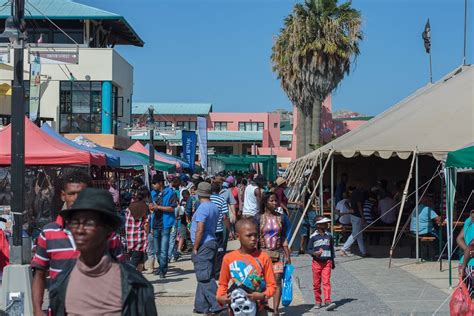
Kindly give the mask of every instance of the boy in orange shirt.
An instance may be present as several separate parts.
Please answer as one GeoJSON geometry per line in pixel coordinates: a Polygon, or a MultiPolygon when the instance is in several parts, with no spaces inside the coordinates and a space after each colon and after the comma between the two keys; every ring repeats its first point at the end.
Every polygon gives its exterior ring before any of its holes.
{"type": "Polygon", "coordinates": [[[268,315],[264,308],[264,304],[266,300],[274,295],[276,288],[271,259],[266,253],[262,252],[257,249],[258,236],[257,224],[251,219],[241,219],[236,224],[237,237],[241,243],[241,248],[225,255],[222,264],[216,297],[219,303],[223,306],[228,304],[234,315],[249,315],[248,312],[256,309],[256,315],[268,315]]]}

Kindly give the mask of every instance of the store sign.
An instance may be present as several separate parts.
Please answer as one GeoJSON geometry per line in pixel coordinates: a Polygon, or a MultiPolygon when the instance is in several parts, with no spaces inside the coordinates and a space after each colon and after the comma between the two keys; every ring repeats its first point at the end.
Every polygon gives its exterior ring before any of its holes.
{"type": "Polygon", "coordinates": [[[54,51],[36,51],[30,53],[30,63],[37,57],[39,58],[40,64],[79,64],[79,56],[78,52],[74,51],[66,51],[62,52],[54,51]]]}

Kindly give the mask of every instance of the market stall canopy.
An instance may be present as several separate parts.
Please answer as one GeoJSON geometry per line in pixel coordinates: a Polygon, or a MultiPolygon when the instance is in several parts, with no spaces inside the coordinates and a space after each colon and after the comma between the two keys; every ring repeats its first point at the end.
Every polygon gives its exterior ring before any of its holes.
{"type": "Polygon", "coordinates": [[[462,66],[434,84],[429,84],[366,123],[300,159],[311,158],[320,153],[327,153],[331,150],[348,158],[358,155],[368,156],[375,155],[387,159],[395,155],[403,159],[408,158],[414,150],[423,155],[431,155],[438,160],[445,160],[447,153],[474,141],[474,66],[462,66]]]}
{"type": "Polygon", "coordinates": [[[82,136],[80,136],[72,140],[77,144],[88,147],[93,148],[107,155],[117,156],[120,160],[120,168],[127,169],[132,168],[136,168],[143,169],[148,163],[148,161],[135,156],[123,151],[120,151],[98,145],[93,142],[82,136]]]}
{"type": "Polygon", "coordinates": [[[467,169],[474,169],[474,143],[461,149],[448,153],[446,164],[446,168],[467,169]]]}
{"type": "Polygon", "coordinates": [[[120,160],[119,156],[109,153],[104,153],[97,149],[93,147],[88,147],[80,145],[75,142],[64,137],[55,131],[52,127],[47,124],[43,124],[41,128],[45,133],[61,142],[71,146],[78,149],[90,152],[92,154],[106,155],[106,165],[112,168],[116,168],[120,167],[120,160]]]}
{"type": "MultiPolygon", "coordinates": [[[[59,141],[47,134],[25,117],[25,165],[96,165],[101,166],[105,165],[106,160],[105,155],[92,153],[75,148],[59,141]]],[[[11,124],[0,131],[0,165],[11,165],[11,124]]]]}
{"type": "MultiPolygon", "coordinates": [[[[188,164],[177,159],[176,157],[159,152],[155,150],[155,160],[156,160],[169,164],[174,164],[178,170],[182,167],[185,168],[187,167],[182,164],[188,165],[188,164]]],[[[143,146],[139,141],[135,141],[133,145],[128,148],[128,151],[130,151],[144,154],[148,156],[149,154],[149,144],[147,144],[147,147],[143,146]]]]}
{"type": "MultiPolygon", "coordinates": [[[[181,158],[166,154],[166,153],[159,152],[155,150],[155,156],[158,156],[162,158],[163,159],[171,161],[170,163],[174,162],[175,164],[179,164],[181,168],[186,169],[186,168],[190,168],[190,164],[186,161],[182,159],[181,158]]],[[[145,147],[146,151],[148,152],[150,144],[146,144],[145,147]]]]}
{"type": "MultiPolygon", "coordinates": [[[[164,171],[171,173],[175,173],[176,172],[176,168],[174,164],[170,164],[155,160],[154,165],[155,170],[164,171]]],[[[149,156],[142,153],[131,151],[126,150],[125,153],[136,156],[136,157],[146,161],[148,162],[149,156]]]]}
{"type": "Polygon", "coordinates": [[[222,162],[224,166],[216,167],[222,170],[213,170],[213,172],[218,172],[224,170],[231,171],[247,171],[251,168],[251,164],[255,163],[262,164],[262,174],[269,180],[274,181],[276,178],[276,156],[272,155],[235,155],[220,154],[216,155],[210,155],[209,157],[211,169],[214,167],[215,169],[214,161],[217,160],[222,162]]]}

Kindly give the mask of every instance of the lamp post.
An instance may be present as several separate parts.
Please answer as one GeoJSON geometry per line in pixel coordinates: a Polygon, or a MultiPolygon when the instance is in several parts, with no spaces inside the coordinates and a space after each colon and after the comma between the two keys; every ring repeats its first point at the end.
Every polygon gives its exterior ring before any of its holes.
{"type": "Polygon", "coordinates": [[[10,253],[10,263],[4,270],[1,299],[8,315],[31,315],[33,311],[31,300],[31,270],[27,264],[28,259],[23,254],[22,239],[23,214],[25,206],[24,197],[25,153],[25,118],[23,76],[24,50],[24,0],[13,0],[12,5],[12,15],[5,20],[5,29],[0,37],[8,38],[14,49],[13,68],[13,76],[11,107],[11,177],[12,193],[11,208],[14,219],[13,234],[13,242],[10,253]]]}
{"type": "Polygon", "coordinates": [[[150,168],[154,166],[155,157],[154,159],[154,144],[153,146],[154,138],[155,123],[154,118],[154,109],[151,105],[148,110],[148,113],[147,126],[149,130],[149,160],[150,168]]]}

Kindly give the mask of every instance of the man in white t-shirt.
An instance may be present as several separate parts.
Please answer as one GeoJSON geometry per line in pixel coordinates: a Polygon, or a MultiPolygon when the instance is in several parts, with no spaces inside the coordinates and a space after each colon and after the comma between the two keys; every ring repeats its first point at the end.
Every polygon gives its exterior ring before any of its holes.
{"type": "Polygon", "coordinates": [[[339,223],[343,225],[347,225],[351,224],[350,217],[351,212],[352,214],[352,210],[350,206],[350,202],[348,198],[348,193],[344,192],[342,197],[344,198],[338,202],[335,209],[340,217],[339,218],[339,223]]]}
{"type": "Polygon", "coordinates": [[[378,205],[378,209],[379,213],[381,216],[381,221],[385,224],[390,225],[394,223],[395,224],[397,211],[395,210],[394,209],[395,202],[388,193],[383,198],[379,200],[378,205]]]}

